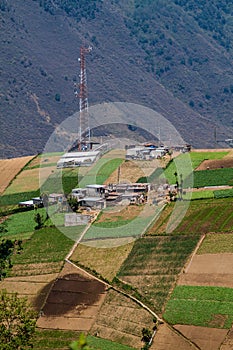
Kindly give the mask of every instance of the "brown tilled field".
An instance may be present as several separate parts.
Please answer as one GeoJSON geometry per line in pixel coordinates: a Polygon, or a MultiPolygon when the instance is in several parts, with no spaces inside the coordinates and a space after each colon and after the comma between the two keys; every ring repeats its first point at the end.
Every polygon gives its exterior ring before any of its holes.
{"type": "Polygon", "coordinates": [[[194,256],[190,265],[186,273],[181,274],[177,284],[181,285],[190,285],[217,286],[233,288],[233,254],[229,253],[225,253],[223,254],[203,254],[194,256]]]}
{"type": "Polygon", "coordinates": [[[7,187],[14,178],[19,172],[34,156],[29,156],[25,157],[17,158],[10,159],[0,160],[0,194],[2,194],[7,187]]]}
{"type": "Polygon", "coordinates": [[[178,325],[174,327],[186,337],[199,346],[200,349],[207,350],[218,350],[227,335],[228,330],[224,329],[220,329],[203,327],[193,326],[182,325],[178,325]]]}
{"type": "Polygon", "coordinates": [[[38,319],[37,326],[41,328],[61,329],[65,330],[65,329],[81,331],[89,331],[94,322],[100,307],[104,300],[106,293],[106,289],[105,284],[93,278],[82,270],[72,265],[67,263],[61,273],[57,278],[51,289],[43,309],[41,317],[38,319]]]}
{"type": "Polygon", "coordinates": [[[233,157],[224,157],[224,158],[217,160],[205,160],[194,170],[205,170],[210,169],[210,170],[222,168],[232,168],[233,166],[233,157]]]}

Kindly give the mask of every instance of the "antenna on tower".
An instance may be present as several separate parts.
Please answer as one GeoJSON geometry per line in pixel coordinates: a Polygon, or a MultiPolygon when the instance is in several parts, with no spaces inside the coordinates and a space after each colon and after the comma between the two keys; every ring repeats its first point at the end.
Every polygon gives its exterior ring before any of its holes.
{"type": "Polygon", "coordinates": [[[80,76],[79,74],[80,79],[78,87],[79,87],[79,92],[75,89],[75,94],[78,99],[79,97],[79,128],[78,149],[81,150],[85,150],[87,149],[86,140],[88,137],[88,143],[90,147],[90,129],[89,125],[88,104],[88,100],[87,79],[86,70],[85,55],[93,49],[89,46],[88,48],[81,47],[80,50],[80,56],[79,60],[80,64],[80,76]]]}

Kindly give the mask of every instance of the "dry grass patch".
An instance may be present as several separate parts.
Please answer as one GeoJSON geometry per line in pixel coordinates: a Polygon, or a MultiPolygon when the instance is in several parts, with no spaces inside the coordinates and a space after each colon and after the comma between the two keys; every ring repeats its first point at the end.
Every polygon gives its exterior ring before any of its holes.
{"type": "Polygon", "coordinates": [[[17,158],[10,159],[0,160],[0,194],[4,192],[4,191],[10,183],[19,172],[34,156],[29,156],[25,157],[17,158]]]}
{"type": "Polygon", "coordinates": [[[40,263],[36,264],[14,264],[12,269],[11,272],[11,276],[31,276],[49,274],[58,273],[61,269],[63,265],[63,260],[59,262],[40,263]]]}
{"type": "Polygon", "coordinates": [[[230,234],[207,234],[202,244],[199,249],[198,248],[197,254],[206,254],[211,253],[209,254],[226,253],[233,253],[233,233],[228,233],[230,234]]]}
{"type": "MultiPolygon", "coordinates": [[[[141,177],[145,176],[145,175],[143,171],[140,167],[139,165],[132,161],[125,161],[120,167],[120,182],[124,183],[125,182],[130,182],[134,183],[135,182],[141,177]]],[[[117,183],[118,181],[118,170],[119,169],[115,170],[105,182],[106,183],[117,183]]]]}
{"type": "Polygon", "coordinates": [[[110,222],[122,220],[130,220],[140,215],[144,208],[144,206],[135,206],[131,205],[131,206],[122,207],[122,208],[118,206],[109,211],[110,210],[103,211],[99,216],[96,222],[100,223],[101,222],[110,222]]]}
{"type": "MultiPolygon", "coordinates": [[[[115,247],[110,246],[109,248],[99,248],[95,246],[94,247],[81,244],[77,247],[73,254],[71,258],[73,262],[79,263],[99,273],[100,275],[109,280],[112,280],[120,268],[125,259],[126,259],[132,248],[134,243],[132,242],[127,244],[115,247]]],[[[114,244],[114,242],[111,243],[114,244]]]]}
{"type": "Polygon", "coordinates": [[[38,156],[34,159],[30,163],[28,167],[29,169],[34,167],[41,166],[41,167],[50,165],[58,162],[61,157],[61,155],[53,155],[47,156],[43,154],[38,156]]]}
{"type": "Polygon", "coordinates": [[[40,186],[40,181],[43,182],[43,178],[45,181],[49,176],[56,168],[56,166],[51,166],[51,167],[28,169],[23,171],[17,176],[13,182],[7,189],[5,193],[6,194],[10,194],[22,192],[28,192],[37,190],[40,186]]]}

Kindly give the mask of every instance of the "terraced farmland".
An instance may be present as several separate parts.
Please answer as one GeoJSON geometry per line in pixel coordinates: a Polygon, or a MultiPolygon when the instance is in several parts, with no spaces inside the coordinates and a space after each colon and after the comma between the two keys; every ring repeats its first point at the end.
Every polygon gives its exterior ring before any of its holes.
{"type": "Polygon", "coordinates": [[[118,277],[136,288],[143,297],[146,303],[152,307],[156,312],[161,313],[170,291],[176,281],[177,277],[189,256],[194,249],[199,239],[199,235],[192,236],[192,235],[187,236],[183,235],[163,236],[147,237],[137,240],[127,259],[126,259],[119,272],[118,277]]]}
{"type": "MultiPolygon", "coordinates": [[[[212,199],[191,201],[188,209],[185,216],[181,222],[178,226],[173,232],[175,234],[201,234],[211,232],[230,232],[233,228],[233,206],[231,198],[227,198],[223,199],[214,200],[212,199]]],[[[161,215],[158,221],[152,226],[148,232],[148,234],[155,234],[166,232],[167,223],[174,206],[173,202],[172,204],[168,204],[165,210],[161,215]]]]}

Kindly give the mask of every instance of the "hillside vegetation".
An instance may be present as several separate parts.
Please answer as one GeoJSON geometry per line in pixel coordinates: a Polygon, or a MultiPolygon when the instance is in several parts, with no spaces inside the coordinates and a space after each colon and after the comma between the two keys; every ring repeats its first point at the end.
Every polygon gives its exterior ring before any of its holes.
{"type": "Polygon", "coordinates": [[[231,1],[210,0],[207,7],[205,1],[183,0],[135,1],[111,0],[80,1],[64,0],[24,1],[2,0],[0,6],[0,18],[2,26],[1,75],[1,123],[2,137],[0,147],[0,157],[7,157],[37,153],[42,150],[55,126],[78,110],[78,102],[74,94],[74,84],[79,78],[79,49],[82,45],[86,46],[90,45],[94,48],[87,58],[87,65],[89,100],[90,105],[103,102],[118,101],[138,103],[151,108],[161,113],[173,123],[184,139],[195,147],[213,147],[216,143],[223,147],[223,140],[232,137],[232,95],[233,91],[232,78],[232,18],[233,10],[231,1]],[[217,131],[216,141],[214,133],[215,126],[217,131]]]}

